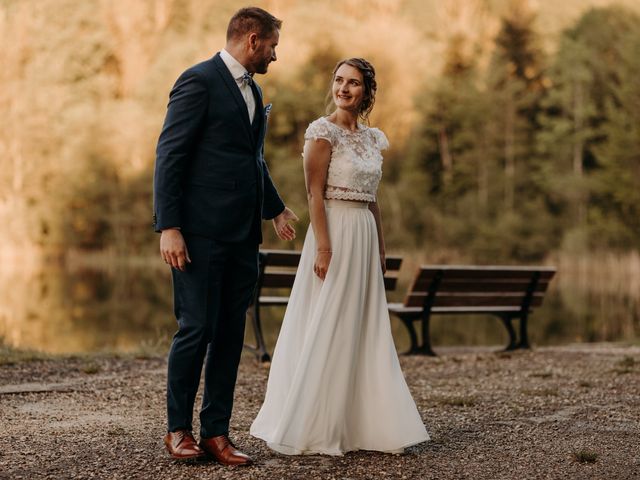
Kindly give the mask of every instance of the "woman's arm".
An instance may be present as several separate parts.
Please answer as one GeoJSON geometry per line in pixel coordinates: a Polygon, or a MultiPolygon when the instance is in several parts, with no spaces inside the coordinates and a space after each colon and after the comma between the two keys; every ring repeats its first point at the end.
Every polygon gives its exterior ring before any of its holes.
{"type": "Polygon", "coordinates": [[[381,265],[383,273],[386,273],[386,267],[385,244],[382,230],[381,219],[381,214],[379,205],[377,201],[369,203],[369,209],[372,213],[375,219],[378,238],[379,249],[381,265]]]}
{"type": "Polygon", "coordinates": [[[331,260],[331,244],[328,230],[324,200],[324,194],[331,155],[331,144],[325,139],[307,139],[304,148],[304,169],[310,217],[317,247],[317,251],[314,266],[314,271],[318,277],[324,280],[331,260]]]}

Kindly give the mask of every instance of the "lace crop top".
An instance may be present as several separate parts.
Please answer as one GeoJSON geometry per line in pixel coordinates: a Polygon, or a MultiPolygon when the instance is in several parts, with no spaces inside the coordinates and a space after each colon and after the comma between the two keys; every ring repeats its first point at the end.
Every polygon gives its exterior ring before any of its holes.
{"type": "Polygon", "coordinates": [[[388,148],[389,144],[385,134],[377,128],[371,128],[359,123],[357,132],[351,132],[331,122],[325,117],[321,117],[310,124],[304,135],[305,140],[316,139],[324,139],[330,142],[332,149],[328,170],[325,199],[354,200],[368,202],[376,202],[376,193],[382,174],[382,159],[381,150],[388,148]]]}

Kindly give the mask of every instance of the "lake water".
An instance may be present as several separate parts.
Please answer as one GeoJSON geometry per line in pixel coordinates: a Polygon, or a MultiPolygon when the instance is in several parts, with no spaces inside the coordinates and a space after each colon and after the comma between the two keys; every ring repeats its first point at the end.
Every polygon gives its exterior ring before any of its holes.
{"type": "MultiPolygon", "coordinates": [[[[168,344],[176,326],[172,313],[170,274],[163,266],[152,261],[152,265],[104,266],[100,268],[78,267],[73,268],[51,267],[34,272],[0,271],[0,342],[11,347],[54,353],[70,353],[111,351],[124,352],[135,351],[151,346],[162,348],[168,344]]],[[[530,317],[529,328],[531,341],[535,345],[559,344],[573,342],[622,341],[637,342],[640,337],[640,260],[637,254],[623,257],[605,256],[590,258],[554,259],[558,270],[542,307],[530,317]]],[[[507,336],[500,322],[493,317],[473,317],[453,318],[436,316],[432,321],[432,340],[435,350],[440,345],[506,345],[507,336]]],[[[284,310],[280,308],[269,308],[264,323],[267,342],[271,350],[275,342],[284,310]]],[[[400,301],[415,269],[410,265],[403,269],[397,291],[390,294],[390,301],[400,301]]],[[[392,327],[398,350],[408,347],[408,335],[397,319],[392,318],[392,327]]],[[[251,328],[247,326],[247,337],[251,338],[251,328]]]]}

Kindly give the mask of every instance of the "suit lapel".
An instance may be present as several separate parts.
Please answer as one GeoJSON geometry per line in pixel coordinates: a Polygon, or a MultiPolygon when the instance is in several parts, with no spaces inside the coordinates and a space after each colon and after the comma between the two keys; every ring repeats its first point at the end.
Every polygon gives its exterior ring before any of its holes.
{"type": "MultiPolygon", "coordinates": [[[[213,58],[214,65],[216,66],[217,70],[231,94],[241,112],[243,122],[246,132],[251,140],[253,141],[253,137],[251,125],[247,109],[246,103],[235,80],[231,74],[218,53],[213,58]]],[[[256,110],[259,108],[256,104],[256,110]]]]}
{"type": "Polygon", "coordinates": [[[261,122],[259,130],[259,135],[257,141],[258,147],[263,142],[264,136],[266,121],[263,103],[262,91],[255,81],[254,82],[253,90],[256,103],[256,121],[261,122]]]}
{"type": "Polygon", "coordinates": [[[260,116],[264,114],[263,109],[264,109],[263,104],[262,92],[260,88],[254,80],[254,82],[252,88],[254,92],[254,96],[256,99],[256,110],[260,116]]]}

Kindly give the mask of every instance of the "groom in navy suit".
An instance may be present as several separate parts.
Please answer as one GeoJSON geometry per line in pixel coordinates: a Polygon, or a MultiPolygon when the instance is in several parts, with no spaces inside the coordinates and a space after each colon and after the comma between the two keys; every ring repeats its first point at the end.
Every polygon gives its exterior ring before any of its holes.
{"type": "Polygon", "coordinates": [[[262,242],[261,219],[271,219],[280,239],[292,240],[296,234],[290,223],[298,218],[284,205],[271,179],[263,157],[263,147],[267,120],[260,89],[253,79],[253,73],[264,74],[275,57],[281,21],[260,8],[245,8],[238,11],[229,21],[226,47],[212,58],[188,69],[177,80],[171,92],[165,122],[158,142],[154,181],[154,223],[156,232],[161,232],[160,247],[162,257],[172,268],[175,314],[179,327],[169,353],[167,391],[168,432],[163,441],[169,453],[175,459],[195,458],[208,454],[224,465],[248,465],[252,461],[229,441],[228,435],[237,370],[243,345],[245,316],[258,276],[258,245],[262,242]],[[196,443],[192,433],[192,415],[204,363],[204,389],[200,420],[200,442],[196,443]]]}

